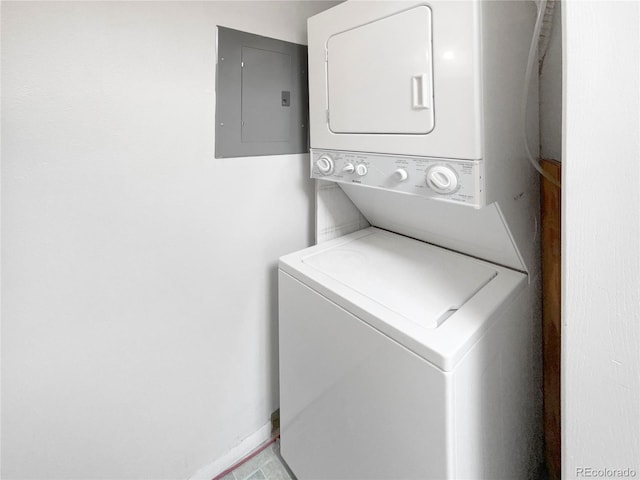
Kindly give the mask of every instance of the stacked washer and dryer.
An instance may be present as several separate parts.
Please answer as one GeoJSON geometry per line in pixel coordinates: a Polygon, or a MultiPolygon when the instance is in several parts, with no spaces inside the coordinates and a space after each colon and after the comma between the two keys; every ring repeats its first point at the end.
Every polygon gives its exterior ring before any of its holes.
{"type": "MultiPolygon", "coordinates": [[[[299,480],[316,479],[511,479],[533,477],[540,459],[541,437],[538,217],[538,176],[527,160],[523,139],[522,96],[528,53],[537,9],[532,1],[428,1],[349,1],[308,19],[312,178],[336,182],[373,226],[283,257],[279,262],[281,454],[299,480]]],[[[537,145],[537,96],[533,87],[529,99],[531,120],[526,129],[530,145],[537,145]]]]}

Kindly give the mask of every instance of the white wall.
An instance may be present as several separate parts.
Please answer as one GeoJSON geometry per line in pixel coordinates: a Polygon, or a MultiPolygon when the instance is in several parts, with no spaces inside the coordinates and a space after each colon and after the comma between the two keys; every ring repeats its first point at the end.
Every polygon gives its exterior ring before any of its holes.
{"type": "MultiPolygon", "coordinates": [[[[636,479],[640,474],[640,101],[640,4],[636,2],[591,2],[569,1],[564,4],[563,24],[565,54],[564,75],[565,123],[563,165],[563,303],[562,388],[563,479],[587,478],[586,469],[634,469],[636,479]]],[[[590,474],[592,478],[620,478],[606,470],[603,475],[590,474]]]]}
{"type": "Polygon", "coordinates": [[[312,240],[312,185],[308,178],[307,155],[297,155],[214,160],[215,24],[306,44],[306,17],[331,6],[329,2],[235,2],[2,2],[2,478],[121,478],[140,479],[183,478],[220,456],[268,422],[269,414],[278,407],[277,368],[276,262],[279,255],[307,246],[312,240]]]}
{"type": "Polygon", "coordinates": [[[549,30],[544,27],[543,31],[548,32],[548,44],[541,71],[540,70],[539,89],[540,143],[540,158],[562,160],[562,46],[561,10],[563,1],[557,0],[555,2],[553,18],[549,30]]]}

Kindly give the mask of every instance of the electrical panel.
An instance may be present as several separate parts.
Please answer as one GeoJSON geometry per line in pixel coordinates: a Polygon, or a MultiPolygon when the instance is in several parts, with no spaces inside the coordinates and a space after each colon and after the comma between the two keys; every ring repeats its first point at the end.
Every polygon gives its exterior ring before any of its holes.
{"type": "Polygon", "coordinates": [[[308,152],[308,123],[307,50],[306,46],[260,36],[223,27],[218,27],[217,58],[215,153],[216,158],[302,153],[308,152]]]}

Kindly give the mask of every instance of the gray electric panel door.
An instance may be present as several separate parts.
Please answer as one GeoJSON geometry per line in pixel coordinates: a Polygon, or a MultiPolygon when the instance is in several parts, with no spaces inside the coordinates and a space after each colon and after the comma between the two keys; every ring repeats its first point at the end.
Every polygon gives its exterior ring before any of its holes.
{"type": "Polygon", "coordinates": [[[215,154],[216,158],[301,153],[308,153],[308,97],[307,74],[307,46],[300,45],[238,31],[218,26],[218,46],[216,100],[215,154]]]}

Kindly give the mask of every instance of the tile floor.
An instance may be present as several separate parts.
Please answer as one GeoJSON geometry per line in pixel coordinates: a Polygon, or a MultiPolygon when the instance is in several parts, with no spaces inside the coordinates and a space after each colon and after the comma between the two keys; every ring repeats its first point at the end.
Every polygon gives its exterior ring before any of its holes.
{"type": "Polygon", "coordinates": [[[224,476],[221,480],[295,480],[295,477],[288,471],[279,455],[279,440],[270,445],[264,450],[246,462],[240,465],[231,472],[224,476]]]}
{"type": "MultiPolygon", "coordinates": [[[[280,456],[279,450],[280,444],[278,439],[276,442],[270,445],[264,450],[220,479],[223,480],[296,480],[294,475],[288,470],[280,456]]],[[[539,480],[550,480],[550,476],[546,468],[542,468],[539,480]]]]}

